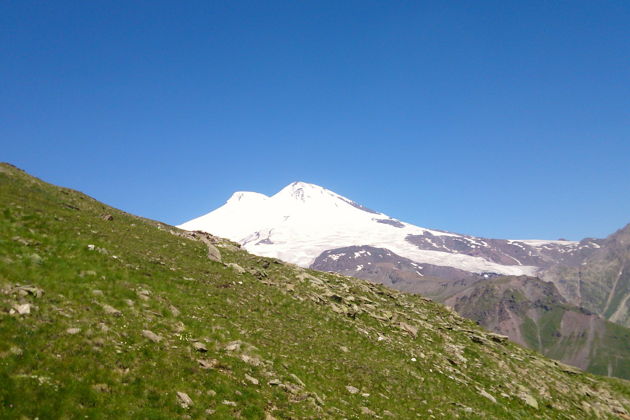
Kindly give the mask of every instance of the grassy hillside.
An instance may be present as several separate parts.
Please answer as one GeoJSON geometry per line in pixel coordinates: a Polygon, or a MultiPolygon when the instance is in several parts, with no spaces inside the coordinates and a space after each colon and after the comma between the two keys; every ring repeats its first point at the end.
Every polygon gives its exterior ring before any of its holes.
{"type": "Polygon", "coordinates": [[[0,418],[164,418],[352,418],[433,419],[630,418],[630,385],[624,381],[593,376],[554,362],[485,331],[443,307],[419,296],[403,294],[362,280],[308,270],[246,253],[229,242],[208,236],[187,234],[173,227],[120,212],[75,191],[48,185],[8,165],[0,165],[0,418]]]}

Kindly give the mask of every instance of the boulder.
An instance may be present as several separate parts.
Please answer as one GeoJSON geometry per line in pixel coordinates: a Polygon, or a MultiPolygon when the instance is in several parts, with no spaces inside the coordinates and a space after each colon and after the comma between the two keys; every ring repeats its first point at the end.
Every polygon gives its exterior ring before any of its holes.
{"type": "Polygon", "coordinates": [[[163,338],[149,330],[143,330],[142,333],[143,336],[153,342],[157,342],[156,343],[160,342],[163,338]]]}
{"type": "Polygon", "coordinates": [[[349,386],[351,385],[345,387],[350,394],[355,394],[359,393],[359,389],[353,386],[349,386]]]}
{"type": "Polygon", "coordinates": [[[203,343],[199,342],[194,342],[192,346],[196,351],[204,353],[208,351],[206,346],[203,343]]]}
{"type": "Polygon", "coordinates": [[[183,408],[187,408],[193,405],[193,401],[192,400],[188,395],[187,393],[178,391],[177,393],[177,397],[180,404],[183,408]]]}
{"type": "Polygon", "coordinates": [[[212,260],[213,261],[221,262],[222,257],[220,252],[218,248],[213,245],[209,243],[207,243],[208,251],[208,259],[212,260]]]}
{"type": "Polygon", "coordinates": [[[13,307],[17,313],[21,315],[25,315],[30,314],[31,310],[31,304],[27,303],[23,303],[25,304],[15,304],[13,307]]]}

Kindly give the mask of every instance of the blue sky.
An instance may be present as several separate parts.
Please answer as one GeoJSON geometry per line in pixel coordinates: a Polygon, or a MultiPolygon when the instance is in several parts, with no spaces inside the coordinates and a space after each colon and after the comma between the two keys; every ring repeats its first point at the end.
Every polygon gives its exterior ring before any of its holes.
{"type": "Polygon", "coordinates": [[[484,1],[474,2],[364,1],[279,2],[111,1],[0,1],[0,157],[48,181],[77,189],[122,210],[176,224],[219,207],[235,190],[250,190],[271,194],[294,180],[316,183],[394,217],[423,226],[489,237],[569,239],[605,236],[630,221],[630,1],[484,1]]]}

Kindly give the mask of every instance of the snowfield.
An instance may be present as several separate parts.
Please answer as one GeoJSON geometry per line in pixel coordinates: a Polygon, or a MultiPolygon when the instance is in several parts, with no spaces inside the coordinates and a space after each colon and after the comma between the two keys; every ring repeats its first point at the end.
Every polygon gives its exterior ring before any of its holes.
{"type": "MultiPolygon", "coordinates": [[[[514,275],[534,275],[539,268],[532,266],[499,264],[480,257],[444,251],[424,250],[406,240],[408,235],[421,235],[427,232],[434,236],[447,236],[458,237],[470,242],[484,244],[482,239],[424,228],[397,221],[382,213],[373,212],[344,197],[317,185],[300,182],[293,182],[271,197],[256,192],[237,192],[221,207],[207,214],[177,226],[187,230],[200,230],[238,242],[251,253],[262,256],[273,257],[305,267],[310,266],[316,257],[326,250],[357,245],[366,245],[386,249],[416,262],[456,268],[475,273],[489,272],[514,275]]],[[[521,241],[538,247],[558,241],[521,241]]],[[[563,245],[572,245],[570,241],[563,241],[563,245]]]]}

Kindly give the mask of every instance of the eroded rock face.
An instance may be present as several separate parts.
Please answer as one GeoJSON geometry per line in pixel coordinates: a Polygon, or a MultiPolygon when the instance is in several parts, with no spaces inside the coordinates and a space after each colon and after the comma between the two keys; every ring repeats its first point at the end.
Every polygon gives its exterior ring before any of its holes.
{"type": "Polygon", "coordinates": [[[541,275],[544,280],[553,282],[568,301],[575,305],[583,307],[611,321],[630,328],[630,224],[603,240],[599,242],[600,247],[583,260],[579,265],[559,264],[548,269],[541,275]]]}
{"type": "Polygon", "coordinates": [[[453,307],[458,313],[477,322],[484,327],[503,335],[488,336],[491,340],[500,341],[507,336],[513,341],[574,366],[602,374],[624,375],[624,366],[630,362],[630,352],[613,344],[619,340],[630,340],[630,330],[615,326],[595,314],[581,308],[570,305],[553,284],[534,278],[524,277],[502,277],[481,281],[447,299],[445,303],[453,307]],[[597,362],[600,358],[615,359],[621,363],[611,363],[605,370],[598,367],[597,362]]]}

